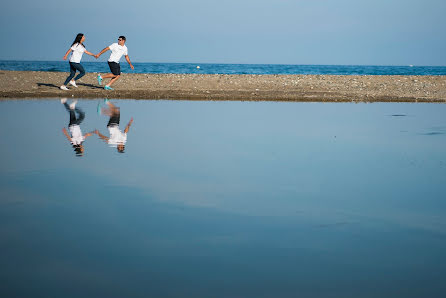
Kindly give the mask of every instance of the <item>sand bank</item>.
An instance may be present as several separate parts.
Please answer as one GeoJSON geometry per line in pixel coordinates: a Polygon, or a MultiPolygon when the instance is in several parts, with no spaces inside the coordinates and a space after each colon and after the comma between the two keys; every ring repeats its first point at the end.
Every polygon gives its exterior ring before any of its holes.
{"type": "Polygon", "coordinates": [[[78,82],[79,88],[70,87],[69,92],[58,89],[69,73],[57,72],[10,71],[0,70],[0,98],[57,98],[64,97],[87,98],[169,99],[210,100],[245,100],[256,101],[260,100],[281,101],[324,101],[403,102],[446,102],[446,76],[373,76],[317,75],[211,75],[189,74],[122,74],[120,79],[112,86],[115,90],[107,91],[98,85],[96,79],[96,74],[90,72],[78,82]]]}

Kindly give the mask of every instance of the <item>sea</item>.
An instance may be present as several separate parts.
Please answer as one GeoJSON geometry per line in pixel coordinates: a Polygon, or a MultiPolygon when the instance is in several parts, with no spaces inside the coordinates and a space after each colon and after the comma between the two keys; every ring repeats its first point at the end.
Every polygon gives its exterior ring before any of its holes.
{"type": "MultiPolygon", "coordinates": [[[[132,70],[126,62],[121,63],[121,72],[128,73],[162,73],[185,74],[242,74],[265,75],[432,75],[446,75],[446,66],[415,66],[411,65],[405,66],[354,65],[304,65],[270,64],[228,64],[206,63],[147,63],[139,62],[133,63],[136,69],[132,70]]],[[[0,70],[29,71],[46,71],[67,72],[69,69],[67,61],[8,61],[0,60],[0,70]]],[[[87,72],[105,72],[110,71],[106,62],[81,62],[87,72]]]]}

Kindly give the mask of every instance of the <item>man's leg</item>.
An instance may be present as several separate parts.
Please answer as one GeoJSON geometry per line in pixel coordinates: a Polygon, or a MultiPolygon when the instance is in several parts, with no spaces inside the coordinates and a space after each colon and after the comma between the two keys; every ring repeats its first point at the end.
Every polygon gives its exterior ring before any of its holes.
{"type": "Polygon", "coordinates": [[[106,85],[110,86],[117,80],[119,80],[117,79],[121,76],[119,75],[115,76],[113,76],[115,77],[111,79],[111,81],[106,85]]]}
{"type": "Polygon", "coordinates": [[[110,87],[119,77],[121,73],[120,70],[120,64],[118,63],[112,62],[108,62],[111,72],[107,77],[111,78],[111,81],[104,87],[105,89],[110,88],[110,87]]]}
{"type": "Polygon", "coordinates": [[[113,78],[116,76],[110,73],[102,76],[103,79],[108,78],[113,78]]]}

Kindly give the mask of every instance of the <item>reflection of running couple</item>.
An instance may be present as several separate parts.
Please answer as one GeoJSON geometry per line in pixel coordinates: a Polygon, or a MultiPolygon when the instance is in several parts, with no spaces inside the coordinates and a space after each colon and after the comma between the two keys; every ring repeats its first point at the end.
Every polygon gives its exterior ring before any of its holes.
{"type": "Polygon", "coordinates": [[[85,117],[85,113],[80,108],[76,107],[77,100],[68,105],[66,98],[62,98],[61,102],[69,113],[70,117],[69,127],[70,135],[64,127],[63,132],[72,145],[75,151],[77,156],[82,156],[84,152],[84,146],[83,144],[87,137],[91,136],[93,133],[97,134],[99,138],[103,140],[111,146],[117,148],[118,152],[124,153],[126,141],[127,141],[127,134],[133,121],[132,117],[122,133],[119,127],[120,119],[120,109],[106,99],[106,103],[108,107],[103,109],[103,113],[110,117],[107,127],[109,131],[109,138],[100,133],[97,129],[92,132],[83,135],[80,126],[85,117]]]}

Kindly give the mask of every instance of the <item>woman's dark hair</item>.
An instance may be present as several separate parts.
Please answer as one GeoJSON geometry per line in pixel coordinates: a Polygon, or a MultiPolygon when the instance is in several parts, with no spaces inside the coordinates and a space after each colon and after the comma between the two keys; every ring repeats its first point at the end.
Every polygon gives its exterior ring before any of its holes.
{"type": "Polygon", "coordinates": [[[84,35],[83,33],[78,33],[76,37],[71,46],[72,46],[78,43],[79,44],[83,46],[85,49],[85,47],[81,42],[81,40],[84,35]]]}
{"type": "Polygon", "coordinates": [[[126,41],[126,37],[124,36],[119,36],[119,38],[124,40],[125,41],[126,41]]]}

